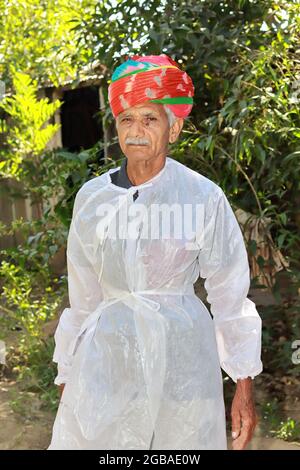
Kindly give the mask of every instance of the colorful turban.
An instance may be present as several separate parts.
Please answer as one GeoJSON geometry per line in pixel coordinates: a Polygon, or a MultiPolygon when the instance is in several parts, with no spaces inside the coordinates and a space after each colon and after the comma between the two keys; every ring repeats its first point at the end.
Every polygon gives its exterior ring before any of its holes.
{"type": "Polygon", "coordinates": [[[184,118],[188,116],[191,111],[193,104],[194,88],[192,80],[188,74],[180,69],[178,64],[164,53],[160,55],[140,56],[134,55],[114,70],[108,90],[108,96],[113,115],[116,118],[118,114],[131,107],[144,102],[149,102],[165,104],[170,108],[177,117],[184,118]]]}

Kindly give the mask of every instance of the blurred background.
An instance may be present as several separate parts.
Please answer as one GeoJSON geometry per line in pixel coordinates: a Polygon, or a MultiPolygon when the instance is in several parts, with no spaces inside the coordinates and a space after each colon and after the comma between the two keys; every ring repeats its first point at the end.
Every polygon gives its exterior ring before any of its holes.
{"type": "MultiPolygon", "coordinates": [[[[107,91],[113,69],[126,60],[126,54],[168,54],[192,77],[195,87],[194,106],[178,141],[170,147],[169,155],[214,181],[223,188],[233,207],[245,238],[251,270],[251,287],[249,296],[256,304],[263,321],[263,373],[255,379],[255,393],[260,421],[249,449],[300,449],[300,317],[299,312],[300,252],[300,144],[300,4],[296,1],[242,0],[228,1],[204,0],[148,1],[50,0],[0,0],[0,349],[0,449],[44,449],[48,446],[60,395],[53,382],[57,366],[52,361],[55,329],[61,312],[68,304],[66,258],[66,243],[75,194],[86,181],[118,165],[124,157],[118,145],[114,121],[108,102],[107,91]]],[[[224,387],[228,417],[234,385],[224,373],[224,387]]],[[[196,285],[198,294],[204,302],[206,294],[200,279],[196,285]]]]}

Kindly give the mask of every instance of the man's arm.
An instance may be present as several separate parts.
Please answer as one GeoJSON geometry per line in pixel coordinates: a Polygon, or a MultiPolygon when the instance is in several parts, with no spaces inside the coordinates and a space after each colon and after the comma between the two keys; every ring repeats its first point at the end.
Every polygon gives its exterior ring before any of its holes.
{"type": "Polygon", "coordinates": [[[207,209],[204,234],[198,235],[202,242],[198,257],[201,277],[205,279],[204,285],[208,294],[207,299],[211,306],[221,367],[237,385],[232,407],[232,431],[236,434],[233,443],[234,450],[245,448],[252,436],[256,421],[256,416],[252,392],[252,379],[262,371],[262,364],[260,359],[261,347],[261,320],[254,303],[247,296],[250,285],[250,273],[247,252],[239,225],[231,207],[221,188],[210,200],[207,209]]]}
{"type": "Polygon", "coordinates": [[[88,208],[85,202],[88,196],[84,185],[77,193],[74,204],[71,224],[68,236],[67,247],[68,292],[69,296],[70,308],[65,308],[61,315],[54,337],[55,341],[55,348],[53,357],[53,361],[57,363],[58,367],[58,373],[55,379],[54,383],[59,386],[61,396],[66,383],[73,363],[73,352],[70,352],[70,347],[80,331],[81,326],[86,318],[92,313],[99,304],[103,297],[101,288],[93,264],[93,259],[91,258],[90,240],[91,227],[86,227],[85,222],[87,220],[88,208]],[[83,217],[80,216],[80,212],[84,212],[83,217]]]}

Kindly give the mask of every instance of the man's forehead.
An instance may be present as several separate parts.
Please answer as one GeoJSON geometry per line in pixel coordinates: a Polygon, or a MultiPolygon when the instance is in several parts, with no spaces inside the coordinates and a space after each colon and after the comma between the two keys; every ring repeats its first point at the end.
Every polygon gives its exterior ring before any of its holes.
{"type": "Polygon", "coordinates": [[[125,110],[121,113],[118,115],[121,116],[136,114],[154,114],[152,113],[161,114],[163,110],[164,112],[163,106],[160,104],[156,104],[152,103],[154,104],[147,104],[137,105],[133,107],[131,107],[125,110]]]}

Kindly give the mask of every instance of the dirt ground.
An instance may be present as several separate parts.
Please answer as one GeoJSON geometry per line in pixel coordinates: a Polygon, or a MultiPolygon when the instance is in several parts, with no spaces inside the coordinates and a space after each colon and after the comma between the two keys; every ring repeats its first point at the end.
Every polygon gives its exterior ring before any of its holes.
{"type": "Polygon", "coordinates": [[[41,404],[38,398],[33,394],[26,393],[22,398],[22,393],[15,382],[2,379],[0,382],[0,421],[2,424],[0,427],[0,450],[18,450],[22,449],[31,450],[39,450],[46,449],[50,442],[51,432],[54,416],[49,412],[41,411],[41,404]]]}

